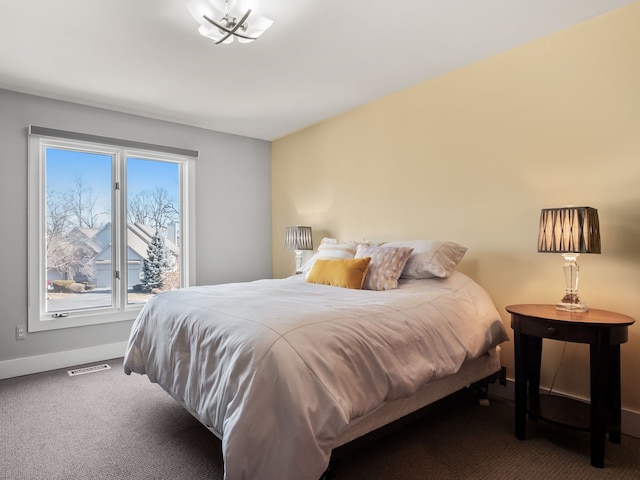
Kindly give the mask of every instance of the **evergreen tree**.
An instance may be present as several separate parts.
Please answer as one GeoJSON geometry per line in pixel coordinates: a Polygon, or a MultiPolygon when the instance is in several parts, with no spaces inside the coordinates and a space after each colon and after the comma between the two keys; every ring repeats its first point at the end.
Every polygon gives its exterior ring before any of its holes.
{"type": "Polygon", "coordinates": [[[157,231],[156,231],[147,249],[147,257],[143,262],[143,277],[142,282],[145,291],[149,291],[154,288],[160,288],[163,284],[163,274],[171,269],[170,254],[165,245],[164,237],[157,231]]]}

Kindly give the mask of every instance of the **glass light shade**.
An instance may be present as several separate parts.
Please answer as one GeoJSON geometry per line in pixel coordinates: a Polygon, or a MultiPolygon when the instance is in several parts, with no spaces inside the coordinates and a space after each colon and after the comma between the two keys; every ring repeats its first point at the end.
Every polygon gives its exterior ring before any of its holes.
{"type": "Polygon", "coordinates": [[[204,17],[207,16],[210,18],[218,18],[219,13],[207,2],[200,0],[195,0],[190,2],[189,2],[187,6],[188,10],[194,19],[203,27],[207,30],[214,26],[210,22],[206,21],[204,17]]]}
{"type": "MultiPolygon", "coordinates": [[[[249,37],[253,37],[256,38],[263,34],[273,23],[273,21],[265,17],[254,17],[253,11],[251,15],[247,20],[248,24],[248,28],[244,34],[249,37]]],[[[238,36],[237,40],[241,43],[249,43],[255,40],[253,39],[246,39],[238,36]]]]}
{"type": "Polygon", "coordinates": [[[582,312],[589,310],[587,304],[582,301],[578,294],[579,267],[577,263],[578,256],[582,253],[601,253],[601,245],[598,214],[596,209],[589,207],[564,207],[560,208],[544,209],[541,212],[538,240],[538,252],[561,253],[565,259],[564,270],[566,289],[565,294],[555,307],[560,310],[582,312]]]}

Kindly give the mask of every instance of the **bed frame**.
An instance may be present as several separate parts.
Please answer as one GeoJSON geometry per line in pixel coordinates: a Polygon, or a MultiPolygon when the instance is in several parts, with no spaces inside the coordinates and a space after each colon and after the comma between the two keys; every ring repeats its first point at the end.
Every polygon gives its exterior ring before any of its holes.
{"type": "Polygon", "coordinates": [[[434,403],[464,389],[475,391],[480,406],[489,406],[488,391],[489,385],[497,382],[506,387],[506,368],[499,365],[499,346],[496,351],[491,352],[473,362],[466,363],[457,374],[426,385],[413,396],[406,399],[402,399],[387,403],[364,419],[358,419],[338,440],[333,450],[330,462],[328,467],[319,480],[334,480],[336,476],[336,464],[347,451],[352,450],[365,442],[365,437],[369,438],[374,435],[381,436],[393,429],[412,415],[434,403]],[[476,373],[489,370],[487,374],[479,378],[476,373]],[[479,380],[468,380],[472,377],[479,380]],[[496,359],[498,363],[496,370],[496,359]]]}

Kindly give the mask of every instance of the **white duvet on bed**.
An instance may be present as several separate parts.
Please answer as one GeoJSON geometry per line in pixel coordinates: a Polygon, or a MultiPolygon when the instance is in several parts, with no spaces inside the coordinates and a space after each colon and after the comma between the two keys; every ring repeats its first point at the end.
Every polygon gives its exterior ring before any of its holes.
{"type": "Polygon", "coordinates": [[[124,372],[146,374],[151,381],[158,383],[222,439],[226,480],[318,480],[327,466],[334,443],[349,422],[376,409],[384,401],[409,396],[427,382],[457,372],[466,358],[475,358],[507,339],[501,319],[487,293],[463,273],[455,272],[448,279],[401,280],[398,290],[382,291],[353,290],[307,283],[299,276],[278,280],[196,287],[159,294],[146,304],[133,326],[125,358],[124,372]]]}

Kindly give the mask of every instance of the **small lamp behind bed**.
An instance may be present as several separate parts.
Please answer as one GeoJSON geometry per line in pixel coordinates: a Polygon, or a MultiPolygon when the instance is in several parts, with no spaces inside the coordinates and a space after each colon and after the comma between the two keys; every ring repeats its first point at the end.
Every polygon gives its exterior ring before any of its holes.
{"type": "Polygon", "coordinates": [[[538,241],[538,252],[561,253],[565,260],[564,268],[566,287],[565,295],[555,307],[559,310],[583,312],[588,310],[587,304],[582,301],[578,295],[578,277],[579,267],[576,261],[578,256],[582,253],[601,253],[601,245],[598,214],[596,209],[589,207],[565,207],[561,208],[542,209],[540,219],[540,225],[538,241]]]}
{"type": "Polygon", "coordinates": [[[300,273],[302,268],[302,250],[313,250],[312,237],[312,229],[308,226],[291,226],[286,227],[285,240],[285,248],[289,250],[294,250],[296,255],[296,273],[300,273]]]}

